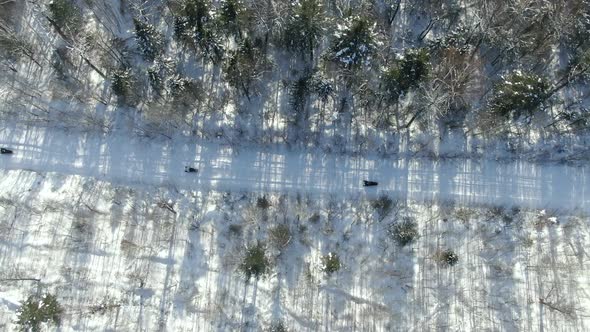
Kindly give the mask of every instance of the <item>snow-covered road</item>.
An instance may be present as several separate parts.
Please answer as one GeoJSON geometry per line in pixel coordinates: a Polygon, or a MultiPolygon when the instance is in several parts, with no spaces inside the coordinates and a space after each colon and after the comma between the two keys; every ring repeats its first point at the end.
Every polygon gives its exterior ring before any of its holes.
{"type": "Polygon", "coordinates": [[[0,133],[0,146],[12,148],[16,154],[0,156],[0,169],[23,169],[89,176],[126,185],[138,185],[175,186],[180,189],[202,190],[209,189],[229,191],[243,190],[257,192],[299,192],[320,195],[353,196],[385,192],[402,199],[434,199],[453,200],[460,203],[522,205],[539,208],[579,208],[590,212],[590,167],[573,167],[562,165],[540,165],[523,162],[505,163],[466,160],[434,161],[422,159],[385,160],[378,158],[365,158],[296,152],[276,149],[271,151],[242,149],[238,151],[229,147],[213,143],[197,142],[182,138],[172,140],[136,138],[124,135],[95,135],[79,133],[68,133],[54,129],[4,127],[0,133]],[[364,188],[360,185],[363,179],[380,181],[377,188],[364,188]],[[184,165],[194,165],[200,170],[198,174],[183,173],[184,165]]]}

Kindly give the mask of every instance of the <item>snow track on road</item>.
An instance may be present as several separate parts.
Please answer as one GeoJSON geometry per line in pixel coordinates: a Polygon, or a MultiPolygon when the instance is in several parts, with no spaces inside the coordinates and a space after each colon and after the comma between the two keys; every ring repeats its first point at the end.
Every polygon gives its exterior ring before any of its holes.
{"type": "Polygon", "coordinates": [[[125,185],[175,186],[179,189],[263,192],[300,192],[323,196],[340,196],[377,195],[384,192],[401,199],[420,200],[450,200],[464,204],[488,204],[519,205],[537,208],[581,209],[590,212],[590,166],[576,167],[564,165],[542,165],[523,162],[500,163],[490,160],[451,160],[435,161],[423,159],[387,159],[330,155],[275,149],[269,150],[237,149],[210,142],[197,142],[184,138],[176,138],[172,140],[139,138],[121,134],[103,135],[68,132],[55,129],[32,127],[5,127],[0,133],[0,146],[14,149],[14,155],[0,157],[0,169],[26,169],[41,172],[54,172],[92,177],[125,185]],[[364,188],[361,183],[364,179],[379,181],[377,188],[364,188]],[[184,165],[192,165],[200,169],[198,174],[184,173],[184,165]]]}

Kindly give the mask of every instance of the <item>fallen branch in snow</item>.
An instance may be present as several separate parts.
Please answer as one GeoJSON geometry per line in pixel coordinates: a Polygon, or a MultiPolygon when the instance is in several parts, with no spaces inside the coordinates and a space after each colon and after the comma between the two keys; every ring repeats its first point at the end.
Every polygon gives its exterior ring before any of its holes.
{"type": "Polygon", "coordinates": [[[95,209],[86,203],[84,203],[84,206],[88,208],[91,211],[98,214],[105,215],[109,213],[105,212],[99,211],[95,209]]]}
{"type": "Polygon", "coordinates": [[[0,279],[0,281],[31,281],[40,282],[41,280],[42,279],[34,278],[2,278],[4,279],[0,279]]]}
{"type": "MultiPolygon", "coordinates": [[[[556,287],[552,287],[545,298],[541,297],[539,299],[539,303],[543,305],[545,305],[551,310],[555,310],[572,319],[576,319],[575,309],[573,305],[566,303],[561,304],[557,304],[554,302],[547,301],[546,299],[550,297],[555,288],[556,287]]],[[[561,301],[557,300],[561,303],[561,301]]]]}
{"type": "Polygon", "coordinates": [[[557,306],[557,305],[551,302],[546,301],[544,298],[539,298],[539,303],[543,305],[546,305],[549,309],[557,311],[561,313],[566,316],[567,316],[573,319],[576,317],[575,313],[573,312],[573,308],[569,307],[566,306],[565,308],[557,306]]]}
{"type": "Polygon", "coordinates": [[[158,205],[158,207],[166,209],[174,214],[178,213],[176,212],[171,204],[167,202],[160,202],[156,205],[158,205]]]}
{"type": "Polygon", "coordinates": [[[384,304],[357,296],[355,296],[335,287],[329,286],[320,286],[318,291],[324,291],[332,294],[341,296],[345,300],[351,301],[357,304],[363,304],[368,305],[376,309],[380,310],[384,312],[389,312],[389,308],[384,304]]]}
{"type": "Polygon", "coordinates": [[[117,309],[118,310],[121,306],[121,304],[117,303],[107,303],[103,302],[103,303],[96,305],[90,306],[89,308],[89,312],[87,313],[94,314],[98,314],[103,315],[107,312],[113,309],[117,309]]]}

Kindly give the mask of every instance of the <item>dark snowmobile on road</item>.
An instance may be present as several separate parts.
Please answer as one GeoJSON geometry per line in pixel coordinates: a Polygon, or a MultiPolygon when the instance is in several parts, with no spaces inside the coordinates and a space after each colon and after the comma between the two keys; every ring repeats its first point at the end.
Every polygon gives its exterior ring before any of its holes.
{"type": "Polygon", "coordinates": [[[185,166],[185,170],[184,171],[188,173],[197,173],[198,171],[198,169],[188,166],[185,166]]]}
{"type": "Polygon", "coordinates": [[[0,148],[0,154],[13,154],[13,151],[9,149],[4,148],[0,148]]]}
{"type": "Polygon", "coordinates": [[[363,182],[363,186],[368,187],[373,186],[377,186],[378,184],[378,182],[373,181],[369,181],[365,180],[363,182]]]}

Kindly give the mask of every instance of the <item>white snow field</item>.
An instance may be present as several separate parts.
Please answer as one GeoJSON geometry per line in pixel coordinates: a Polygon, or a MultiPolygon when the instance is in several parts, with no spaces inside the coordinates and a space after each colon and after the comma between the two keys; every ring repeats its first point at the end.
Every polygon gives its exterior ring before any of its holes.
{"type": "Polygon", "coordinates": [[[448,202],[417,204],[394,203],[390,213],[380,217],[367,199],[319,198],[306,195],[267,195],[271,207],[259,208],[256,193],[176,190],[173,186],[120,186],[83,176],[19,170],[0,170],[0,331],[14,331],[18,304],[36,291],[54,293],[65,309],[60,331],[266,331],[272,322],[282,321],[290,331],[588,331],[589,263],[590,231],[587,214],[493,207],[465,208],[448,202]],[[272,265],[270,274],[248,284],[238,268],[246,247],[263,240],[272,265]],[[388,225],[401,218],[414,218],[421,236],[413,244],[399,248],[387,234],[388,225]],[[280,223],[290,228],[289,243],[279,251],[268,231],[280,223]],[[339,256],[342,268],[329,276],[321,268],[321,257],[331,252],[339,256]],[[452,248],[460,259],[454,267],[444,267],[437,263],[437,252],[452,248]]]}
{"type": "Polygon", "coordinates": [[[15,330],[16,310],[29,293],[46,292],[56,294],[65,311],[59,331],[266,331],[273,322],[282,321],[290,331],[586,331],[590,328],[589,219],[590,184],[588,167],[460,160],[390,160],[323,155],[283,150],[238,149],[180,138],[147,139],[117,134],[102,135],[35,127],[5,126],[0,133],[0,146],[13,148],[14,155],[0,155],[0,330],[15,330]],[[272,271],[258,281],[247,282],[238,269],[246,247],[259,242],[265,243],[272,271]],[[389,225],[406,217],[416,220],[420,236],[413,244],[400,248],[388,234],[389,225]],[[287,247],[279,249],[268,231],[281,223],[291,229],[287,247]],[[339,256],[343,268],[330,276],[322,270],[320,258],[330,252],[339,256]],[[371,203],[384,192],[394,198],[391,210],[381,216],[371,203]],[[455,250],[460,262],[451,268],[439,265],[437,257],[445,249],[455,250]],[[378,188],[362,188],[363,178],[380,181],[378,188]],[[199,174],[184,174],[184,165],[195,165],[199,174]],[[271,207],[261,208],[256,199],[267,196],[271,207]]]}
{"type": "Polygon", "coordinates": [[[172,185],[180,189],[195,190],[213,189],[222,191],[241,190],[252,192],[300,192],[318,195],[340,195],[344,198],[366,193],[373,196],[378,192],[385,192],[394,197],[412,200],[449,200],[462,204],[493,204],[525,206],[533,208],[578,209],[590,212],[590,167],[559,164],[535,164],[522,161],[504,162],[485,160],[476,161],[464,159],[434,161],[426,159],[402,159],[398,160],[318,154],[283,150],[238,149],[217,144],[196,142],[180,137],[173,139],[145,139],[123,135],[101,135],[51,130],[41,127],[5,127],[0,133],[0,145],[14,149],[15,155],[0,157],[0,169],[23,169],[93,177],[119,184],[172,185]],[[369,189],[361,187],[362,180],[374,180],[380,183],[378,187],[369,189]],[[183,172],[185,164],[199,168],[198,174],[187,174],[183,172]]]}

